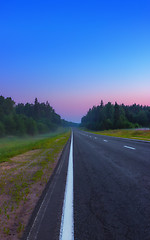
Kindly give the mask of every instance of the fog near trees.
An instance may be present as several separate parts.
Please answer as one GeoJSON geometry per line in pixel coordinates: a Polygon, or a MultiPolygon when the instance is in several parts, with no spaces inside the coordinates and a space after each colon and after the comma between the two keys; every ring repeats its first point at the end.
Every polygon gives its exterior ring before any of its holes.
{"type": "Polygon", "coordinates": [[[38,133],[44,133],[55,130],[57,127],[62,125],[66,122],[64,120],[62,124],[62,122],[61,118],[50,105],[48,102],[44,103],[39,103],[36,97],[34,104],[27,103],[25,104],[21,103],[16,105],[14,101],[9,97],[5,98],[2,96],[0,96],[0,137],[2,137],[6,135],[17,135],[21,136],[26,134],[30,135],[34,135],[38,133]]]}
{"type": "Polygon", "coordinates": [[[110,101],[105,105],[104,106],[103,101],[101,101],[100,105],[96,106],[92,106],[94,107],[88,111],[86,115],[82,118],[81,122],[81,126],[93,130],[99,130],[118,129],[131,128],[146,127],[150,127],[150,108],[149,106],[145,106],[139,105],[134,104],[130,106],[122,104],[123,105],[118,105],[117,102],[113,105],[110,101]]]}
{"type": "MultiPolygon", "coordinates": [[[[74,123],[63,120],[55,111],[52,107],[48,102],[44,103],[39,103],[37,98],[35,98],[34,104],[27,103],[25,104],[21,103],[16,105],[14,101],[9,97],[5,98],[2,96],[0,96],[0,137],[11,135],[15,135],[19,136],[40,134],[56,130],[60,126],[69,126],[76,127],[79,125],[74,123]]],[[[93,130],[123,129],[124,128],[150,127],[150,107],[146,106],[138,105],[134,104],[130,106],[122,104],[123,105],[118,105],[117,103],[113,104],[109,101],[105,106],[102,100],[99,106],[93,106],[81,120],[81,126],[93,130]]]]}

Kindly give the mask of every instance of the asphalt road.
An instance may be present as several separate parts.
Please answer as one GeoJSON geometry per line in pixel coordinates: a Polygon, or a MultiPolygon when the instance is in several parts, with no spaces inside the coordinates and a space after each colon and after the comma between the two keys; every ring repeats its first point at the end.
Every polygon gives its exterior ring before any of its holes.
{"type": "MultiPolygon", "coordinates": [[[[150,240],[150,143],[143,142],[111,137],[102,136],[76,130],[73,130],[73,161],[74,199],[73,206],[74,216],[74,239],[78,240],[150,240]]],[[[69,154],[69,142],[62,156],[57,170],[52,180],[49,185],[47,192],[46,200],[42,201],[38,213],[35,213],[35,219],[30,224],[27,235],[29,240],[48,240],[59,239],[59,235],[66,179],[69,154]]]]}

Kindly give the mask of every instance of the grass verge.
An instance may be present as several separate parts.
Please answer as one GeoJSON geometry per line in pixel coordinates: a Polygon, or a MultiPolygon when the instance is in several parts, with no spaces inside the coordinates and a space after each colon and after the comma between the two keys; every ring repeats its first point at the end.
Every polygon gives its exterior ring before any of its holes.
{"type": "Polygon", "coordinates": [[[129,130],[120,129],[116,130],[112,130],[98,131],[88,131],[93,133],[96,134],[97,134],[109,136],[119,137],[126,138],[137,139],[141,140],[150,141],[150,130],[131,130],[133,129],[129,130]]]}
{"type": "Polygon", "coordinates": [[[28,136],[24,137],[17,137],[11,136],[3,138],[0,138],[0,163],[2,162],[9,161],[11,157],[15,156],[19,154],[24,153],[30,150],[33,150],[42,148],[46,146],[46,144],[48,144],[49,139],[67,131],[69,130],[64,128],[60,128],[56,131],[48,134],[39,135],[32,137],[28,136]]]}
{"type": "MultiPolygon", "coordinates": [[[[70,130],[62,130],[54,134],[42,136],[32,139],[28,144],[27,139],[23,139],[21,143],[19,141],[16,137],[15,144],[10,141],[9,144],[14,150],[16,147],[16,151],[11,151],[7,155],[7,161],[1,162],[0,167],[0,239],[5,240],[20,239],[23,233],[25,227],[39,198],[41,195],[57,163],[61,153],[70,136],[70,130]],[[18,152],[22,154],[16,156],[15,152],[18,153],[18,152]],[[20,149],[22,145],[23,149],[20,149]],[[10,159],[8,156],[12,156],[10,159]]],[[[3,148],[7,149],[7,143],[3,148]]],[[[4,140],[8,143],[8,138],[4,140]]]]}

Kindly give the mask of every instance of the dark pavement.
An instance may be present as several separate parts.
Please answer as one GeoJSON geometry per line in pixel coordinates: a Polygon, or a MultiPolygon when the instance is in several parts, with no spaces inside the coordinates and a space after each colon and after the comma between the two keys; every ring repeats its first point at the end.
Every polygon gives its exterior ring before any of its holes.
{"type": "Polygon", "coordinates": [[[150,239],[150,143],[137,142],[135,141],[97,135],[84,132],[74,131],[74,205],[75,237],[76,240],[108,240],[106,239],[115,240],[146,240],[150,239]],[[132,147],[132,150],[123,146],[132,147]]]}
{"type": "MultiPolygon", "coordinates": [[[[74,239],[78,240],[150,240],[150,143],[97,135],[73,129],[74,140],[73,149],[74,175],[74,239]]],[[[47,191],[47,195],[41,205],[39,212],[35,216],[34,224],[32,223],[30,227],[30,235],[28,235],[28,240],[33,240],[37,239],[44,240],[52,240],[59,239],[59,233],[66,177],[68,162],[69,150],[70,142],[68,142],[60,161],[58,168],[51,182],[47,191]]]]}

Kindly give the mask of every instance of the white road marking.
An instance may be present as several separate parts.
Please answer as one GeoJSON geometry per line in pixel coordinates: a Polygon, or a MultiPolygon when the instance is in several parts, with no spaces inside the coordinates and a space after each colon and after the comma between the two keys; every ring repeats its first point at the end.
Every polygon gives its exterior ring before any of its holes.
{"type": "Polygon", "coordinates": [[[108,140],[103,140],[104,142],[108,142],[108,140]]]}
{"type": "Polygon", "coordinates": [[[134,150],[137,149],[129,146],[128,146],[123,146],[126,148],[134,150]]]}
{"type": "Polygon", "coordinates": [[[66,182],[65,195],[63,205],[63,209],[62,213],[61,224],[59,240],[74,240],[74,226],[73,207],[73,134],[72,132],[71,141],[70,150],[68,167],[67,178],[66,182]]]}

